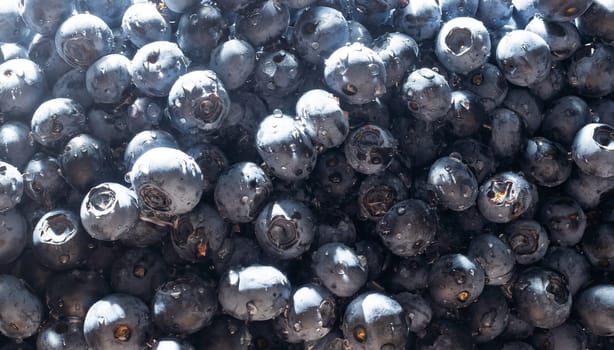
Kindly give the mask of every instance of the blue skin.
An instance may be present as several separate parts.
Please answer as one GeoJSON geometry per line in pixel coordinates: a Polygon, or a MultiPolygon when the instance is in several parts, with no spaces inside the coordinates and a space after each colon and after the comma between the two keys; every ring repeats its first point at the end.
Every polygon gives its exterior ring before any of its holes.
{"type": "Polygon", "coordinates": [[[36,144],[32,140],[30,134],[30,129],[26,124],[15,121],[11,121],[0,124],[0,159],[5,161],[15,166],[20,169],[22,169],[33,155],[37,148],[36,144]]]}
{"type": "Polygon", "coordinates": [[[64,74],[72,69],[59,55],[55,49],[55,46],[53,37],[48,37],[36,34],[29,43],[28,50],[28,58],[40,66],[48,82],[55,82],[64,74]]]}
{"type": "Polygon", "coordinates": [[[34,335],[38,330],[41,325],[43,319],[44,309],[43,303],[34,293],[24,281],[15,276],[7,274],[0,274],[0,308],[2,308],[4,315],[0,325],[0,330],[5,336],[16,339],[23,339],[34,335]]]}
{"type": "Polygon", "coordinates": [[[442,27],[437,36],[436,41],[435,53],[440,62],[450,71],[465,75],[471,71],[478,68],[488,61],[491,51],[491,43],[489,34],[486,28],[480,21],[465,17],[457,17],[445,23],[442,27]]]}
{"type": "Polygon", "coordinates": [[[315,7],[310,7],[300,12],[293,29],[292,42],[297,53],[303,60],[313,64],[318,64],[335,50],[345,44],[349,38],[349,27],[345,18],[341,12],[335,9],[323,6],[317,6],[315,7]]]}
{"type": "Polygon", "coordinates": [[[160,97],[164,97],[168,95],[171,88],[181,75],[186,74],[189,61],[178,46],[174,43],[166,41],[158,41],[147,44],[139,49],[132,59],[131,65],[132,79],[135,86],[141,91],[149,96],[160,97]]]}
{"type": "Polygon", "coordinates": [[[442,11],[435,0],[423,0],[421,1],[410,1],[408,5],[398,10],[395,14],[395,27],[400,31],[409,35],[417,41],[421,41],[433,38],[441,27],[442,11]]]}
{"type": "Polygon", "coordinates": [[[593,0],[592,6],[581,16],[576,21],[576,26],[581,33],[588,36],[596,36],[608,42],[612,42],[614,39],[614,3],[606,0],[593,0]]]}
{"type": "Polygon", "coordinates": [[[209,69],[213,70],[223,82],[225,87],[230,90],[239,88],[246,82],[256,66],[256,52],[251,44],[245,41],[238,39],[230,39],[220,44],[212,51],[210,60],[209,69]]]}
{"type": "Polygon", "coordinates": [[[0,161],[0,168],[2,171],[0,174],[0,212],[4,212],[13,209],[16,205],[20,203],[23,197],[24,187],[24,181],[18,169],[14,166],[4,161],[0,161]]]}
{"type": "Polygon", "coordinates": [[[57,30],[55,36],[55,46],[58,53],[68,64],[76,68],[85,69],[99,58],[112,52],[114,45],[114,38],[113,33],[109,26],[100,18],[89,14],[79,14],[68,18],[57,30]]]}
{"type": "Polygon", "coordinates": [[[164,18],[153,4],[147,3],[136,3],[126,9],[122,18],[121,27],[127,37],[135,46],[139,48],[149,43],[157,41],[169,41],[172,37],[172,31],[169,23],[164,18]]]}
{"type": "Polygon", "coordinates": [[[32,116],[31,123],[32,135],[35,140],[44,147],[53,148],[57,148],[61,147],[71,138],[88,130],[87,121],[83,107],[77,102],[68,98],[56,98],[45,101],[39,106],[32,116]]]}
{"type": "Polygon", "coordinates": [[[26,38],[29,34],[30,30],[24,21],[17,1],[5,1],[0,3],[0,42],[9,43],[16,43],[26,38]]]}
{"type": "Polygon", "coordinates": [[[173,84],[168,95],[168,108],[170,121],[174,128],[183,133],[190,134],[196,133],[200,130],[209,132],[219,130],[229,114],[231,103],[227,92],[222,82],[212,70],[196,70],[180,76],[173,84]]]}
{"type": "Polygon", "coordinates": [[[132,0],[75,0],[76,9],[81,13],[89,13],[99,17],[105,21],[112,29],[121,25],[122,17],[127,8],[132,4],[132,0]]]}
{"type": "Polygon", "coordinates": [[[201,63],[208,62],[212,50],[225,39],[228,33],[228,24],[221,11],[216,7],[210,4],[205,4],[197,8],[183,14],[178,22],[176,34],[176,41],[179,46],[186,55],[196,62],[201,63]]]}
{"type": "Polygon", "coordinates": [[[548,44],[551,51],[553,61],[562,61],[570,57],[582,44],[580,36],[574,24],[569,22],[549,22],[540,17],[534,17],[527,25],[524,29],[535,33],[542,37],[548,44]]]}
{"type": "Polygon", "coordinates": [[[541,37],[535,33],[524,30],[514,30],[503,37],[497,46],[496,53],[496,60],[502,72],[510,83],[520,86],[526,86],[537,83],[545,79],[550,70],[552,60],[550,53],[550,49],[546,41],[541,37]]]}
{"type": "Polygon", "coordinates": [[[175,138],[169,133],[163,130],[146,130],[136,133],[128,143],[125,148],[124,155],[124,165],[127,170],[131,169],[135,161],[143,154],[150,149],[158,147],[163,147],[179,149],[179,146],[175,138]]]}
{"type": "Polygon", "coordinates": [[[582,171],[590,175],[602,177],[609,177],[614,176],[614,127],[608,124],[596,123],[589,123],[579,130],[575,136],[571,151],[574,162],[582,171]]]}
{"type": "Polygon", "coordinates": [[[164,5],[170,10],[176,13],[183,13],[190,9],[191,8],[198,6],[200,2],[199,0],[165,0],[164,5]]]}
{"type": "Polygon", "coordinates": [[[238,38],[243,38],[256,47],[272,43],[280,38],[287,31],[290,18],[290,14],[287,6],[280,4],[273,0],[269,0],[258,6],[253,7],[246,11],[240,13],[237,17],[235,22],[236,34],[238,38]]]}
{"type": "Polygon", "coordinates": [[[454,18],[459,17],[474,17],[478,10],[479,0],[439,0],[439,6],[441,10],[442,14],[442,20],[447,21],[454,18]]]}
{"type": "Polygon", "coordinates": [[[130,67],[131,62],[127,57],[117,54],[111,54],[102,57],[91,65],[87,70],[86,75],[86,88],[96,103],[117,103],[121,102],[124,94],[131,84],[132,78],[130,67]]]}
{"type": "Polygon", "coordinates": [[[404,80],[402,88],[402,95],[411,114],[420,119],[429,122],[443,118],[447,113],[450,108],[452,97],[452,91],[447,81],[443,76],[432,70],[427,68],[422,68],[413,72],[404,80]]]}
{"type": "Polygon", "coordinates": [[[26,246],[30,239],[27,227],[27,222],[19,210],[15,209],[0,213],[0,217],[2,230],[0,232],[0,264],[7,264],[17,259],[26,246]]]}
{"type": "Polygon", "coordinates": [[[512,4],[512,0],[480,0],[476,14],[476,19],[481,20],[488,29],[496,29],[502,27],[509,21],[512,16],[514,8],[512,4]]]}
{"type": "Polygon", "coordinates": [[[7,118],[28,118],[43,100],[47,93],[47,83],[44,75],[39,66],[30,60],[26,59],[15,59],[0,64],[0,116],[7,118]]]}
{"type": "Polygon", "coordinates": [[[52,96],[55,98],[70,98],[80,104],[84,109],[88,109],[94,102],[92,97],[87,90],[85,82],[86,75],[86,71],[75,68],[75,69],[70,70],[61,76],[55,83],[52,88],[52,96]]]}
{"type": "Polygon", "coordinates": [[[59,0],[24,0],[23,5],[23,19],[27,26],[32,30],[43,35],[52,35],[64,20],[69,17],[73,10],[73,1],[59,0]]]}

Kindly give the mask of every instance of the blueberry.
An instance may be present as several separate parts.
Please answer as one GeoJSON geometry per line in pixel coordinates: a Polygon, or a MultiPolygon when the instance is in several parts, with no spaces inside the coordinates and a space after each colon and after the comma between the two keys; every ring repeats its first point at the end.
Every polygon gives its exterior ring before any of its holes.
{"type": "Polygon", "coordinates": [[[589,8],[592,3],[590,0],[540,0],[538,1],[534,1],[534,5],[539,14],[545,17],[545,19],[558,22],[566,22],[571,21],[580,16],[589,8]]]}
{"type": "Polygon", "coordinates": [[[570,57],[581,45],[581,40],[580,35],[573,23],[567,22],[550,22],[545,20],[541,17],[535,17],[526,25],[525,30],[535,33],[542,37],[548,44],[550,48],[553,61],[561,61],[570,57]]]}
{"type": "Polygon", "coordinates": [[[70,17],[62,23],[56,32],[55,37],[55,47],[60,56],[71,66],[84,69],[93,63],[99,58],[112,52],[114,44],[114,38],[113,33],[108,25],[103,20],[96,16],[88,14],[77,14],[70,17]]]}
{"type": "Polygon", "coordinates": [[[308,250],[314,238],[315,234],[314,216],[311,210],[304,204],[296,200],[288,199],[280,199],[268,203],[260,212],[255,222],[255,235],[262,249],[268,254],[274,257],[282,259],[289,259],[298,257],[308,250]]]}
{"type": "Polygon", "coordinates": [[[392,206],[378,222],[376,227],[376,231],[380,236],[385,246],[394,254],[401,256],[415,256],[423,253],[435,238],[437,230],[437,217],[431,208],[430,208],[422,201],[414,199],[401,201],[392,206]]]}
{"type": "Polygon", "coordinates": [[[46,304],[52,317],[56,319],[74,319],[83,320],[88,310],[96,301],[105,296],[110,292],[110,288],[105,278],[101,273],[90,270],[83,270],[76,269],[58,273],[49,281],[45,296],[46,304]]]}
{"type": "Polygon", "coordinates": [[[485,285],[504,285],[511,279],[514,271],[515,257],[510,247],[506,241],[492,234],[482,234],[473,238],[469,244],[467,252],[467,256],[474,261],[483,269],[486,278],[485,285]]]}
{"type": "Polygon", "coordinates": [[[220,148],[211,144],[202,142],[194,145],[186,149],[186,153],[194,159],[201,169],[203,176],[203,192],[211,192],[215,187],[218,179],[222,172],[224,172],[229,165],[228,159],[220,148]]]}
{"type": "Polygon", "coordinates": [[[372,124],[367,124],[355,130],[347,137],[344,148],[344,152],[349,165],[356,171],[367,175],[380,173],[390,166],[397,148],[397,141],[388,130],[372,124]]]}
{"type": "Polygon", "coordinates": [[[587,225],[587,217],[580,205],[572,198],[564,196],[553,196],[545,200],[540,205],[540,210],[538,216],[539,221],[544,225],[548,232],[550,240],[562,246],[571,246],[579,243],[583,236],[587,225]]]}
{"type": "Polygon", "coordinates": [[[612,165],[614,161],[614,127],[608,124],[596,123],[589,123],[581,128],[576,134],[572,146],[571,153],[576,166],[582,171],[590,175],[601,177],[609,177],[614,176],[614,166],[612,165]]]}
{"type": "Polygon", "coordinates": [[[305,123],[305,131],[309,136],[316,146],[326,149],[340,146],[345,140],[349,132],[349,122],[336,97],[324,90],[318,89],[314,89],[303,93],[296,104],[296,113],[298,117],[303,119],[305,123]]]}
{"type": "MultiPolygon", "coordinates": [[[[402,116],[394,119],[390,128],[394,136],[399,141],[398,150],[398,157],[400,161],[407,166],[416,167],[422,167],[429,166],[436,159],[443,148],[443,136],[440,129],[435,126],[434,124],[412,116],[402,116]]],[[[409,110],[403,106],[407,112],[409,110]]]]}
{"type": "Polygon", "coordinates": [[[442,64],[450,71],[465,74],[478,68],[488,61],[491,50],[491,46],[490,37],[485,26],[479,21],[469,17],[457,17],[445,23],[437,35],[436,42],[435,53],[442,64]]]}
{"type": "Polygon", "coordinates": [[[28,59],[13,59],[0,64],[0,116],[4,118],[22,118],[25,122],[44,99],[46,94],[47,84],[45,77],[40,67],[35,63],[28,59]]]}
{"type": "Polygon", "coordinates": [[[373,38],[369,30],[366,26],[359,22],[354,20],[348,20],[349,38],[348,42],[358,42],[366,46],[371,46],[372,42],[373,42],[373,38]]]}
{"type": "Polygon", "coordinates": [[[614,70],[608,63],[608,57],[612,57],[614,53],[614,48],[610,46],[597,43],[590,43],[575,51],[574,55],[571,57],[567,71],[569,85],[574,88],[581,94],[588,97],[602,97],[614,92],[614,84],[612,78],[614,74],[614,70]],[[604,67],[599,69],[596,67],[604,67]]]}
{"type": "Polygon", "coordinates": [[[295,119],[277,110],[271,115],[264,118],[259,125],[256,135],[256,146],[258,153],[275,176],[287,181],[294,181],[308,177],[313,170],[317,159],[317,153],[311,139],[299,126],[295,119]]]}
{"type": "Polygon", "coordinates": [[[508,82],[499,68],[495,65],[486,62],[484,65],[468,74],[463,80],[463,88],[472,92],[479,96],[484,107],[487,112],[491,111],[498,106],[502,104],[508,92],[508,82]]]}
{"type": "Polygon", "coordinates": [[[223,249],[223,244],[228,235],[229,229],[228,225],[222,218],[214,208],[204,203],[201,203],[189,213],[179,216],[173,224],[173,228],[171,231],[171,240],[175,251],[182,259],[193,262],[202,261],[202,258],[208,257],[223,249]]]}
{"type": "Polygon", "coordinates": [[[147,247],[160,242],[169,232],[168,226],[160,226],[154,223],[146,221],[144,220],[139,220],[132,229],[124,233],[120,238],[120,242],[124,245],[130,247],[147,247]]]}
{"type": "Polygon", "coordinates": [[[569,286],[569,290],[572,295],[574,295],[583,287],[589,283],[591,266],[586,257],[570,247],[551,246],[548,251],[541,261],[542,266],[555,270],[561,273],[567,278],[569,286]]]}
{"type": "Polygon", "coordinates": [[[591,118],[588,104],[580,97],[571,95],[559,98],[553,101],[549,104],[548,109],[545,113],[541,127],[541,132],[543,136],[552,141],[557,142],[564,146],[571,146],[574,140],[576,133],[585,125],[589,123],[591,118]]]}
{"type": "Polygon", "coordinates": [[[239,12],[235,21],[235,28],[237,37],[244,39],[255,47],[267,45],[280,39],[287,31],[290,20],[290,12],[287,5],[281,1],[279,2],[268,0],[269,1],[256,2],[248,8],[239,12]]]}
{"type": "Polygon", "coordinates": [[[0,7],[0,29],[0,42],[9,43],[14,43],[23,40],[30,33],[30,27],[27,26],[22,16],[22,11],[19,6],[19,3],[14,1],[6,1],[0,7]]]}
{"type": "Polygon", "coordinates": [[[212,70],[197,70],[182,75],[175,80],[169,90],[168,97],[168,109],[171,122],[175,128],[182,132],[192,133],[199,129],[207,132],[219,130],[223,122],[228,116],[230,109],[230,98],[220,78],[212,70]]]}
{"type": "Polygon", "coordinates": [[[422,68],[412,72],[404,81],[402,87],[402,97],[406,100],[407,106],[411,114],[417,118],[428,122],[432,122],[442,118],[446,115],[451,106],[452,96],[452,91],[446,79],[440,74],[428,68],[422,68]]]}
{"type": "Polygon", "coordinates": [[[193,334],[209,324],[216,313],[218,308],[215,288],[215,284],[204,280],[194,275],[185,275],[166,282],[159,287],[156,291],[151,306],[153,322],[164,331],[176,334],[193,334]]]}
{"type": "Polygon", "coordinates": [[[304,63],[291,52],[282,49],[265,53],[260,57],[254,70],[254,89],[264,96],[268,95],[278,97],[282,97],[292,93],[298,88],[302,80],[304,73],[304,63]]]}
{"type": "Polygon", "coordinates": [[[173,215],[186,213],[193,209],[199,202],[202,194],[202,184],[203,178],[201,170],[194,160],[183,152],[173,148],[157,147],[142,154],[133,165],[129,174],[130,180],[140,205],[148,210],[165,215],[173,215]]]}
{"type": "Polygon", "coordinates": [[[314,341],[322,338],[328,334],[333,328],[336,318],[336,303],[333,295],[323,287],[316,284],[311,283],[300,286],[292,293],[287,312],[284,313],[275,319],[275,327],[277,331],[281,333],[285,341],[291,343],[296,343],[314,341]]]}
{"type": "Polygon", "coordinates": [[[448,308],[463,308],[472,304],[480,295],[484,289],[485,279],[485,275],[481,267],[475,263],[466,256],[461,254],[451,254],[443,256],[436,260],[431,269],[428,276],[428,287],[430,295],[434,302],[448,308]]]}
{"type": "Polygon", "coordinates": [[[388,88],[400,84],[407,73],[413,69],[418,60],[419,47],[415,40],[410,36],[399,32],[394,32],[390,33],[386,33],[376,38],[372,43],[371,47],[380,57],[384,63],[386,71],[386,84],[388,88]]]}
{"type": "Polygon", "coordinates": [[[80,216],[82,224],[88,233],[94,238],[98,240],[112,241],[120,239],[121,237],[135,226],[138,220],[139,210],[137,203],[136,194],[131,190],[118,183],[102,183],[90,189],[83,199],[80,210],[80,216]]]}
{"type": "Polygon", "coordinates": [[[554,187],[564,183],[571,174],[572,164],[567,152],[561,145],[541,137],[537,137],[528,140],[520,156],[522,160],[521,169],[527,176],[530,179],[538,185],[548,187],[554,187]]]}
{"type": "Polygon", "coordinates": [[[25,24],[35,32],[45,35],[52,35],[65,19],[70,16],[74,8],[74,1],[56,0],[24,0],[22,3],[22,14],[25,24]]]}
{"type": "Polygon", "coordinates": [[[30,41],[28,48],[28,58],[38,65],[44,74],[47,82],[54,82],[65,73],[72,68],[60,57],[55,48],[54,38],[50,36],[44,36],[37,33],[30,41]]]}
{"type": "Polygon", "coordinates": [[[450,127],[449,132],[457,137],[468,137],[477,133],[484,126],[486,113],[479,96],[474,93],[467,90],[458,90],[451,93],[451,107],[444,118],[450,127]]]}
{"type": "Polygon", "coordinates": [[[41,103],[35,111],[30,122],[32,133],[32,138],[44,147],[55,149],[63,146],[72,138],[80,134],[88,131],[87,118],[83,107],[75,100],[68,98],[54,98],[41,103]]]}
{"type": "Polygon", "coordinates": [[[446,208],[455,211],[462,211],[474,205],[478,194],[478,183],[476,177],[467,165],[463,163],[460,155],[453,153],[451,156],[439,158],[431,165],[428,176],[428,182],[434,189],[440,204],[446,208]]]}
{"type": "Polygon", "coordinates": [[[522,175],[511,172],[499,173],[482,183],[477,201],[478,207],[483,216],[490,221],[498,223],[505,223],[517,218],[525,212],[531,204],[533,197],[531,190],[531,185],[522,175]]]}
{"type": "Polygon", "coordinates": [[[67,182],[78,191],[83,193],[87,191],[96,184],[106,181],[110,181],[115,180],[114,167],[110,166],[111,157],[108,145],[87,134],[81,134],[74,137],[68,141],[63,150],[58,156],[62,175],[67,182]]]}
{"type": "Polygon", "coordinates": [[[78,11],[82,13],[89,13],[99,17],[107,23],[112,29],[121,25],[122,17],[124,13],[133,2],[129,0],[76,0],[75,5],[78,11]]]}
{"type": "Polygon", "coordinates": [[[586,12],[576,19],[576,26],[581,33],[588,36],[598,37],[608,41],[614,40],[614,28],[611,23],[614,15],[614,8],[612,4],[607,1],[601,0],[592,0],[590,6],[586,12]]]}
{"type": "Polygon", "coordinates": [[[614,286],[610,284],[597,284],[581,292],[578,296],[575,302],[574,307],[583,326],[592,334],[600,336],[612,336],[614,333],[614,328],[612,328],[612,312],[614,305],[614,301],[612,298],[612,293],[614,290],[614,286]]]}
{"type": "Polygon", "coordinates": [[[109,276],[111,286],[115,292],[126,293],[137,297],[144,301],[149,302],[153,297],[158,287],[166,280],[169,273],[168,268],[158,252],[148,248],[133,248],[126,251],[113,262],[109,276]]]}
{"type": "Polygon", "coordinates": [[[100,58],[95,62],[91,64],[87,70],[86,77],[86,88],[96,103],[118,103],[122,101],[122,97],[131,85],[132,79],[130,68],[130,60],[125,56],[118,54],[110,54],[100,58]]]}
{"type": "Polygon", "coordinates": [[[579,203],[584,210],[598,206],[601,201],[606,198],[608,193],[614,189],[614,177],[605,178],[589,175],[576,169],[565,183],[564,186],[564,190],[565,194],[571,197],[579,203]]]}
{"type": "Polygon", "coordinates": [[[397,203],[408,198],[408,193],[406,184],[397,176],[390,173],[383,173],[368,176],[362,181],[358,190],[358,194],[357,198],[359,209],[360,218],[377,221],[386,214],[391,207],[397,203]]]}
{"type": "Polygon", "coordinates": [[[503,332],[509,320],[509,308],[508,303],[500,289],[493,287],[486,287],[477,301],[468,308],[468,312],[470,319],[471,330],[473,339],[479,343],[484,343],[493,340],[503,332]]]}
{"type": "Polygon", "coordinates": [[[366,283],[368,274],[366,259],[362,256],[358,256],[353,249],[341,243],[327,243],[318,248],[313,254],[312,259],[313,261],[312,266],[315,275],[330,292],[341,297],[349,297],[353,295],[366,283]]]}
{"type": "Polygon", "coordinates": [[[567,87],[568,81],[567,83],[566,71],[563,67],[560,62],[553,62],[553,65],[548,75],[543,81],[532,84],[528,87],[531,93],[535,96],[540,98],[544,101],[548,101],[560,97],[567,87]]]}
{"type": "Polygon", "coordinates": [[[23,123],[15,121],[13,122],[6,122],[0,125],[0,159],[15,166],[20,169],[24,167],[28,161],[34,154],[37,148],[30,133],[30,128],[23,123]]]}
{"type": "Polygon", "coordinates": [[[127,170],[131,169],[134,164],[139,157],[151,149],[158,147],[174,148],[178,149],[179,146],[175,138],[169,133],[163,130],[153,129],[155,130],[145,130],[135,134],[126,146],[124,153],[124,166],[127,170]]]}
{"type": "Polygon", "coordinates": [[[145,45],[138,50],[132,59],[131,63],[132,81],[137,88],[149,96],[162,97],[169,95],[171,90],[178,78],[187,72],[188,60],[176,43],[165,41],[155,41],[145,45]]]}
{"type": "Polygon", "coordinates": [[[224,313],[228,314],[240,320],[258,321],[269,320],[279,316],[287,306],[291,296],[291,286],[289,281],[283,273],[274,267],[261,265],[253,265],[251,266],[229,269],[221,277],[218,289],[218,300],[224,313]]]}
{"type": "Polygon", "coordinates": [[[223,82],[225,87],[230,90],[238,88],[246,82],[256,67],[256,53],[254,49],[248,42],[238,39],[230,39],[217,46],[211,53],[210,63],[209,68],[216,73],[223,82]]]}
{"type": "Polygon", "coordinates": [[[26,220],[18,209],[13,209],[0,213],[0,264],[8,264],[16,260],[26,247],[29,240],[28,226],[26,220]]]}
{"type": "Polygon", "coordinates": [[[42,349],[54,350],[58,349],[73,350],[88,348],[84,337],[83,328],[83,321],[79,319],[63,319],[61,320],[51,320],[42,326],[36,338],[36,347],[42,349]]]}
{"type": "Polygon", "coordinates": [[[38,262],[48,268],[54,270],[65,270],[77,267],[82,266],[88,258],[93,247],[92,240],[82,226],[78,215],[70,210],[64,209],[54,209],[43,215],[37,223],[32,232],[32,248],[38,262]]]}
{"type": "Polygon", "coordinates": [[[442,21],[448,21],[454,18],[461,17],[474,17],[477,12],[479,4],[479,0],[441,0],[438,2],[442,13],[442,21]]]}
{"type": "Polygon", "coordinates": [[[515,256],[517,263],[525,265],[534,263],[542,259],[548,249],[549,243],[547,232],[537,221],[524,219],[519,219],[507,224],[503,229],[506,240],[515,256]]]}
{"type": "Polygon", "coordinates": [[[352,349],[362,350],[371,349],[401,349],[405,347],[408,340],[408,328],[405,322],[404,311],[400,304],[392,298],[384,294],[376,292],[367,292],[356,297],[346,307],[343,319],[342,329],[344,336],[349,342],[352,349]]]}
{"type": "MultiPolygon", "coordinates": [[[[185,54],[196,62],[208,62],[213,49],[224,41],[228,33],[228,24],[219,8],[210,3],[204,3],[200,6],[192,9],[182,14],[177,26],[176,36],[178,45],[185,54]]],[[[223,2],[218,2],[218,5],[223,6],[223,2]]]]}
{"type": "Polygon", "coordinates": [[[512,16],[514,7],[513,8],[512,0],[479,0],[476,16],[478,20],[482,21],[485,26],[490,29],[496,29],[505,26],[512,16]]]}
{"type": "Polygon", "coordinates": [[[199,0],[165,0],[164,5],[171,11],[177,13],[183,13],[199,4],[199,0]]]}
{"type": "Polygon", "coordinates": [[[132,135],[145,130],[157,129],[161,122],[163,113],[161,103],[155,99],[147,97],[138,97],[126,108],[125,115],[128,130],[132,135]]]}
{"type": "Polygon", "coordinates": [[[140,48],[151,42],[170,40],[172,35],[171,27],[158,10],[153,4],[145,2],[135,2],[125,9],[121,22],[121,27],[123,32],[133,45],[140,48]]]}
{"type": "Polygon", "coordinates": [[[7,337],[12,338],[21,339],[29,337],[35,334],[42,323],[44,310],[44,306],[38,297],[33,293],[28,285],[23,281],[12,275],[4,274],[0,274],[0,307],[3,311],[3,316],[0,322],[0,332],[7,337]]]}
{"type": "Polygon", "coordinates": [[[442,10],[435,0],[427,0],[416,2],[405,2],[406,5],[398,9],[395,13],[394,17],[395,27],[406,34],[418,41],[422,41],[434,38],[441,26],[442,10]]]}
{"type": "Polygon", "coordinates": [[[87,90],[86,85],[86,70],[83,70],[75,68],[65,73],[56,81],[52,88],[52,96],[55,98],[68,98],[72,99],[78,103],[84,108],[89,108],[94,102],[92,97],[87,90]]]}
{"type": "Polygon", "coordinates": [[[522,272],[518,277],[513,286],[513,296],[516,309],[520,317],[535,327],[544,328],[554,328],[560,326],[569,316],[572,304],[572,296],[569,290],[568,282],[564,275],[554,271],[537,267],[531,267],[522,272]]]}
{"type": "Polygon", "coordinates": [[[322,59],[328,57],[332,52],[346,44],[349,39],[349,27],[346,19],[341,12],[333,8],[325,6],[314,6],[303,9],[298,16],[293,27],[292,36],[292,43],[299,57],[307,62],[314,64],[320,63],[322,59]]]}
{"type": "Polygon", "coordinates": [[[505,77],[510,83],[520,86],[528,86],[544,80],[549,72],[551,64],[550,48],[545,40],[537,34],[524,30],[514,30],[504,36],[498,44],[496,52],[496,59],[499,66],[505,77]]]}
{"type": "Polygon", "coordinates": [[[22,201],[24,189],[24,178],[16,167],[6,162],[0,161],[0,212],[4,212],[13,208],[22,201]]]}
{"type": "Polygon", "coordinates": [[[273,189],[273,185],[271,180],[263,170],[256,164],[249,162],[240,162],[234,164],[221,174],[215,187],[214,193],[214,197],[217,209],[223,217],[232,222],[244,223],[254,220],[262,208],[265,204],[273,189]]]}
{"type": "Polygon", "coordinates": [[[152,334],[153,326],[147,305],[137,297],[131,295],[118,293],[105,296],[92,305],[89,309],[84,320],[83,331],[88,346],[95,348],[114,349],[143,348],[152,334]]]}

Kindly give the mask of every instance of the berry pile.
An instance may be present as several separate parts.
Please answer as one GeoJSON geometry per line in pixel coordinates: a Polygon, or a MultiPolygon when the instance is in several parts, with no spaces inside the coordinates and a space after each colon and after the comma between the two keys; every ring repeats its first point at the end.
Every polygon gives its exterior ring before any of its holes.
{"type": "Polygon", "coordinates": [[[514,350],[614,350],[614,145],[614,1],[601,0],[0,0],[0,350],[514,350]]]}

